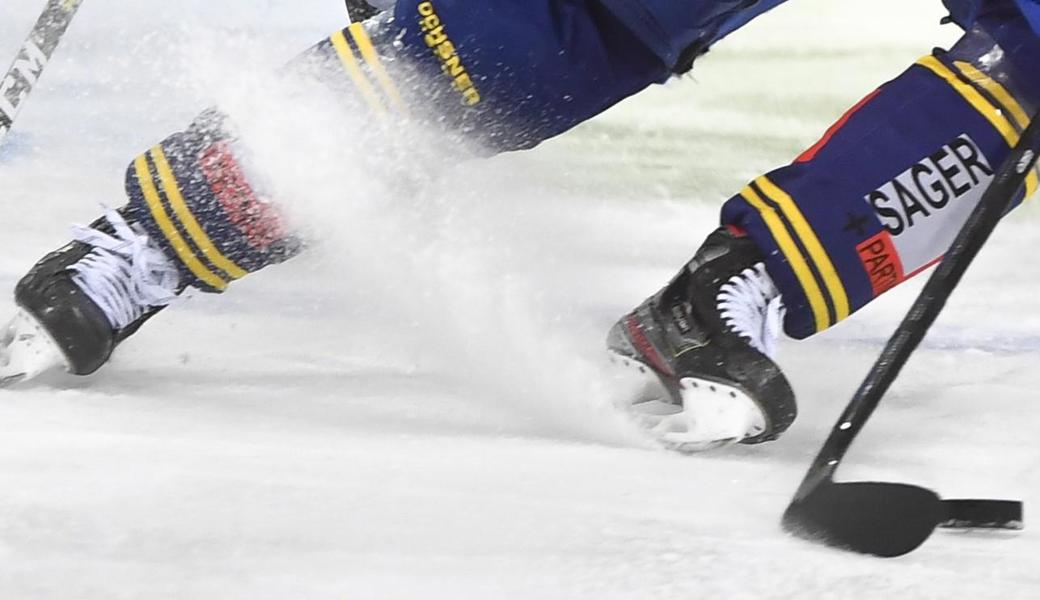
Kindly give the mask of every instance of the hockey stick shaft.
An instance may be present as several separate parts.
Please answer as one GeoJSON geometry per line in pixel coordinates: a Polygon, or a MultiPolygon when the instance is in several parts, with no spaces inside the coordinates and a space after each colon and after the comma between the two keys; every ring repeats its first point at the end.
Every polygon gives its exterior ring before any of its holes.
{"type": "Polygon", "coordinates": [[[81,4],[83,0],[49,0],[12,64],[0,81],[0,145],[12,126],[26,99],[32,91],[81,4]]]}
{"type": "Polygon", "coordinates": [[[999,169],[993,181],[958,233],[949,250],[926,284],[844,411],[806,475],[795,496],[795,502],[804,499],[823,482],[830,480],[849,447],[944,307],[950,295],[1003,216],[1009,209],[1021,190],[1040,153],[1040,113],[1033,119],[999,169]]]}

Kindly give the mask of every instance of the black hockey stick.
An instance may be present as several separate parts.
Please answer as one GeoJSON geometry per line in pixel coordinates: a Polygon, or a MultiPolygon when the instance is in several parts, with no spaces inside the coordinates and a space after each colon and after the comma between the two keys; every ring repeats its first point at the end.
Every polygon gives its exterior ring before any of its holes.
{"type": "Polygon", "coordinates": [[[82,0],[49,0],[11,66],[0,81],[0,145],[3,142],[26,98],[32,90],[66,31],[82,0]]]}
{"type": "Polygon", "coordinates": [[[1032,121],[997,173],[994,180],[959,232],[946,255],[930,278],[843,413],[807,473],[782,519],[783,529],[801,537],[859,552],[885,557],[893,557],[908,553],[923,543],[938,526],[1022,529],[1022,503],[1017,501],[985,500],[943,500],[933,491],[913,485],[883,482],[834,482],[834,474],[850,445],[941,311],[965,272],[1017,195],[1040,155],[1040,118],[1039,114],[1032,121]]]}

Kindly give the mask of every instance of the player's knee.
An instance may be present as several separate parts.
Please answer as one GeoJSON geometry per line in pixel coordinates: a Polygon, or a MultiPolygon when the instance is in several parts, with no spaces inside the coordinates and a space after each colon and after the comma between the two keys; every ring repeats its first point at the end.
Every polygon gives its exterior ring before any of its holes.
{"type": "Polygon", "coordinates": [[[301,242],[287,231],[280,213],[248,180],[233,150],[233,142],[224,131],[222,115],[211,111],[200,116],[187,131],[173,135],[136,158],[127,170],[126,183],[131,219],[146,230],[176,262],[184,280],[203,291],[223,291],[230,282],[270,264],[281,262],[296,254],[301,248],[301,242]]]}

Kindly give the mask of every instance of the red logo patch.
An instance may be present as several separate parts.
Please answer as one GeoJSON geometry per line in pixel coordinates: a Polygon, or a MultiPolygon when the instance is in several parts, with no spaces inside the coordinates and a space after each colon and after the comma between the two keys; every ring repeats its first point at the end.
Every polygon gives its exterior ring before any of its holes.
{"type": "Polygon", "coordinates": [[[213,193],[223,209],[229,221],[243,234],[250,246],[264,252],[274,243],[286,238],[281,217],[276,209],[269,203],[258,198],[246,178],[235,158],[228,143],[223,141],[212,144],[200,157],[199,165],[208,182],[213,193]]]}
{"type": "Polygon", "coordinates": [[[891,235],[887,230],[882,232],[858,245],[857,250],[865,270],[869,276],[875,297],[880,295],[894,287],[906,279],[900,257],[893,243],[891,235]]]}

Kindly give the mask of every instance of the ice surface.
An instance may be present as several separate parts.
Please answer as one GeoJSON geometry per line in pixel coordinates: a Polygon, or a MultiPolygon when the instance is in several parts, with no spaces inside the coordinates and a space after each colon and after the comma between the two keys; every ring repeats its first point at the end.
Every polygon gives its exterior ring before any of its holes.
{"type": "MultiPolygon", "coordinates": [[[[895,291],[842,326],[811,341],[783,344],[781,360],[801,399],[802,417],[781,441],[687,458],[649,449],[606,407],[610,391],[599,364],[602,336],[615,318],[665,282],[715,224],[718,204],[751,177],[791,159],[857,99],[957,32],[938,25],[940,2],[799,0],[784,7],[717,47],[689,77],[650,92],[537,151],[451,168],[417,188],[402,189],[350,160],[359,123],[311,101],[255,93],[261,75],[341,24],[340,2],[91,0],[84,7],[0,155],[1,288],[9,289],[37,257],[67,240],[67,224],[93,220],[99,203],[120,204],[127,161],[216,100],[238,112],[261,169],[315,245],[310,254],[241,282],[222,297],[198,296],[168,311],[125,344],[108,369],[90,378],[51,377],[37,385],[0,392],[0,599],[220,598],[279,599],[554,598],[1026,598],[1040,590],[1040,540],[1034,528],[1013,536],[939,533],[915,554],[887,561],[844,554],[787,537],[779,528],[780,515],[814,452],[915,293],[914,285],[895,291]]],[[[1040,487],[1037,388],[1040,330],[1034,275],[1040,268],[1036,208],[1030,204],[1005,223],[853,450],[841,476],[919,482],[950,496],[995,496],[1036,502],[1040,487]]],[[[39,0],[4,0],[0,13],[0,63],[12,56],[39,10],[39,0]]],[[[373,157],[379,171],[424,168],[412,153],[386,151],[373,157]]]]}

